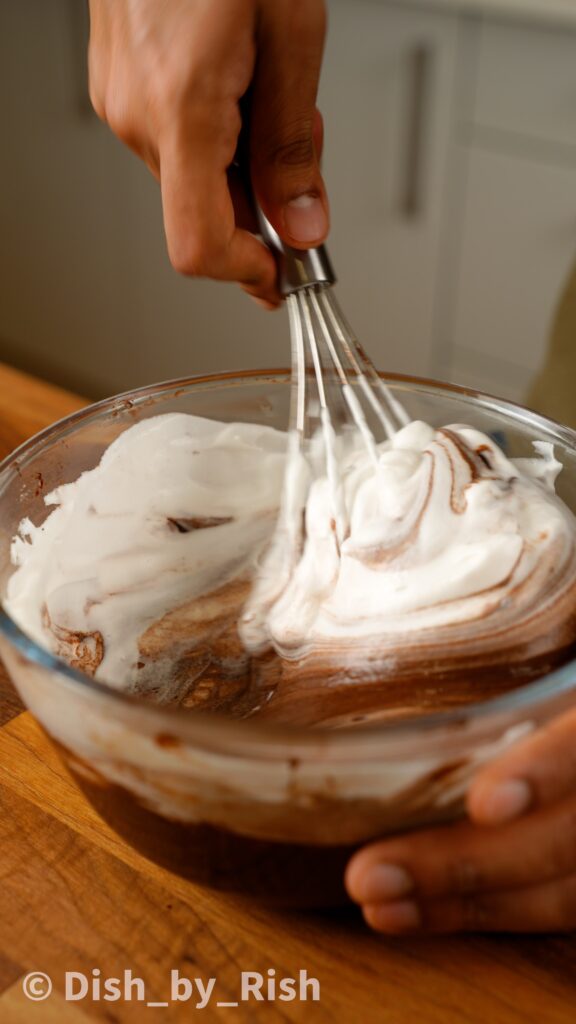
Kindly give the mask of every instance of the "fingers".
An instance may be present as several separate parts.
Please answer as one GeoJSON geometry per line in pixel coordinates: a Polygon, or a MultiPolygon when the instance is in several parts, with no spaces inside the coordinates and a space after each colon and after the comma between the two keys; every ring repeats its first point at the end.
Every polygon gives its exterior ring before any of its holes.
{"type": "Polygon", "coordinates": [[[264,212],[283,240],[293,246],[303,248],[319,244],[326,238],[329,226],[328,204],[318,159],[322,130],[316,109],[316,100],[325,33],[325,10],[322,0],[275,0],[275,4],[262,5],[258,36],[258,57],[255,71],[251,112],[250,142],[252,173],[255,194],[264,212]]]}
{"type": "MultiPolygon", "coordinates": [[[[191,111],[186,125],[176,127],[161,142],[161,184],[165,229],[171,264],[182,274],[240,282],[247,293],[273,306],[281,301],[276,284],[276,267],[272,254],[257,238],[235,224],[235,214],[227,179],[228,148],[222,145],[221,120],[230,114],[223,110],[218,125],[219,111],[211,111],[209,117],[202,111],[191,111]]],[[[231,129],[230,145],[233,153],[234,133],[231,129]]]]}
{"type": "Polygon", "coordinates": [[[572,873],[576,868],[576,802],[572,799],[557,807],[547,808],[520,821],[497,829],[479,829],[468,821],[376,843],[364,848],[351,859],[346,874],[346,884],[353,899],[364,904],[386,901],[412,895],[425,900],[530,885],[572,873]]]}
{"type": "Polygon", "coordinates": [[[555,880],[568,879],[576,872],[576,800],[572,798],[557,806],[544,808],[520,821],[495,829],[480,829],[469,821],[372,844],[357,853],[348,864],[345,881],[351,897],[362,905],[371,923],[377,919],[383,931],[385,920],[393,931],[402,917],[404,924],[399,930],[412,930],[416,927],[440,927],[440,906],[452,908],[445,922],[446,928],[472,926],[474,907],[491,907],[496,895],[555,884],[555,880]],[[468,925],[452,923],[458,915],[467,914],[468,925]]]}
{"type": "Polygon", "coordinates": [[[531,809],[563,798],[576,790],[576,710],[565,714],[541,729],[532,737],[520,743],[480,773],[471,785],[467,802],[470,817],[479,824],[495,825],[514,820],[531,809]]]}
{"type": "Polygon", "coordinates": [[[160,182],[169,255],[175,268],[186,275],[238,281],[244,289],[270,309],[282,301],[276,286],[276,267],[271,253],[249,232],[254,226],[236,184],[229,184],[227,173],[232,162],[240,128],[239,102],[251,83],[256,57],[257,0],[187,0],[164,0],[163,4],[131,3],[127,0],[91,0],[90,85],[94,106],[116,135],[140,156],[160,182]],[[240,213],[235,221],[235,205],[240,213]]]}
{"type": "Polygon", "coordinates": [[[560,930],[576,927],[576,712],[569,712],[549,724],[479,774],[467,795],[471,821],[372,844],[353,856],[346,873],[346,884],[351,897],[361,904],[367,921],[373,928],[395,934],[411,931],[498,930],[560,930]]]}
{"type": "Polygon", "coordinates": [[[326,19],[323,0],[192,0],[164,0],[162,5],[114,0],[90,0],[91,32],[89,60],[91,94],[96,111],[119,137],[138,154],[161,183],[166,235],[171,262],[182,274],[237,281],[268,309],[280,304],[273,256],[252,234],[255,224],[238,181],[229,173],[240,129],[239,104],[251,89],[251,157],[257,192],[264,209],[284,239],[299,247],[321,242],[328,229],[327,203],[317,157],[322,145],[322,123],[315,106],[326,19]]]}
{"type": "Polygon", "coordinates": [[[410,901],[364,906],[363,911],[366,922],[376,931],[398,935],[418,932],[445,933],[460,931],[488,932],[555,932],[572,930],[576,924],[576,875],[562,880],[529,887],[485,894],[477,894],[427,902],[420,905],[410,901]]]}

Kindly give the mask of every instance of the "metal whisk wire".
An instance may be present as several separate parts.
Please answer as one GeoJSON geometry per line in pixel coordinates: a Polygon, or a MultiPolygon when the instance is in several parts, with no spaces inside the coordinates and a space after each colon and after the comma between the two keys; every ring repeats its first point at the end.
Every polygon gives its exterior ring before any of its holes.
{"type": "Polygon", "coordinates": [[[293,373],[296,390],[291,425],[304,437],[306,430],[306,418],[309,401],[308,370],[313,370],[315,390],[320,408],[320,418],[331,419],[325,379],[327,371],[321,353],[329,356],[329,367],[337,377],[346,406],[372,460],[376,465],[378,457],[376,442],[361,401],[362,396],[388,439],[409,422],[409,416],[379,376],[361,348],[340,309],[331,288],[325,283],[296,290],[287,296],[293,356],[293,373]]]}
{"type": "Polygon", "coordinates": [[[295,440],[294,450],[303,455],[317,433],[309,429],[310,422],[320,428],[327,476],[332,494],[337,538],[339,543],[347,536],[348,526],[338,456],[339,438],[333,422],[358,431],[376,472],[378,468],[378,450],[376,438],[368,420],[369,414],[388,440],[411,421],[409,415],[381,378],[364,351],[342,312],[331,287],[337,281],[325,247],[302,251],[293,249],[283,243],[262,213],[258,210],[263,238],[276,254],[279,266],[280,288],[287,301],[292,349],[292,376],[291,435],[295,440]],[[337,380],[340,394],[329,401],[327,388],[337,380]]]}

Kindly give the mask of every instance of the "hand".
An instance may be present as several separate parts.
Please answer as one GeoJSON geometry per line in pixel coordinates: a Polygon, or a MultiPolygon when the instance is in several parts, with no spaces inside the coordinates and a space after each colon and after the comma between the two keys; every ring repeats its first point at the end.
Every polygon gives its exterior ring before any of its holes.
{"type": "Polygon", "coordinates": [[[376,930],[390,934],[424,932],[485,931],[531,932],[568,930],[576,927],[576,711],[563,715],[481,771],[471,785],[467,799],[469,820],[373,843],[353,856],[346,871],[346,884],[351,897],[362,905],[366,922],[376,930]]]}
{"type": "Polygon", "coordinates": [[[160,183],[169,256],[173,266],[183,274],[238,281],[246,291],[270,308],[279,304],[275,262],[269,250],[250,232],[257,229],[240,180],[235,178],[232,166],[242,125],[240,101],[249,92],[249,154],[254,191],[266,215],[284,241],[302,249],[321,244],[328,232],[328,204],[318,162],[321,126],[315,106],[325,30],[324,0],[162,0],[90,0],[91,32],[89,51],[90,92],[95,111],[145,162],[160,183]]]}

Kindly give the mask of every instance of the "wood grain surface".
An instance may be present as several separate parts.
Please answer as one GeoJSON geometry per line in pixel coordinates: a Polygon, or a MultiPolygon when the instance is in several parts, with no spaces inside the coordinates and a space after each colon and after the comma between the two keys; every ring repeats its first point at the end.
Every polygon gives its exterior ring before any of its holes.
{"type": "MultiPolygon", "coordinates": [[[[24,709],[5,676],[0,677],[0,1024],[85,1024],[89,1022],[193,1021],[286,1022],[353,1024],[521,1024],[566,1024],[576,1019],[576,938],[569,936],[519,937],[495,936],[386,940],[369,933],[355,910],[316,914],[277,913],[228,895],[216,894],[180,879],[135,852],[105,824],[77,788],[39,727],[24,709]],[[301,969],[320,982],[319,1002],[252,1002],[229,1008],[215,1003],[238,1000],[240,972],[273,970],[279,977],[297,977],[301,969]],[[145,1001],[106,1001],[89,996],[79,1001],[65,1001],[65,971],[79,971],[88,977],[117,977],[129,969],[145,983],[145,1001]],[[168,1000],[172,970],[187,978],[217,979],[212,999],[204,1010],[195,1009],[196,1000],[153,1008],[146,1004],[168,1000]],[[44,972],[52,979],[53,991],[47,1000],[32,1002],[24,994],[23,981],[30,972],[44,972]]],[[[32,433],[82,404],[79,399],[0,365],[0,457],[32,433]]]]}

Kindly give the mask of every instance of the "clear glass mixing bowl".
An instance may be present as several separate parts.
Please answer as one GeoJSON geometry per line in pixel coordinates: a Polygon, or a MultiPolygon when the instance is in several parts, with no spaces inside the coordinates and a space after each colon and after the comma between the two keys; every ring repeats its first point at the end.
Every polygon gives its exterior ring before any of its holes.
{"type": "MultiPolygon", "coordinates": [[[[343,898],[342,869],[353,848],[376,836],[454,817],[462,812],[464,792],[474,772],[536,726],[575,703],[576,666],[574,662],[548,676],[489,702],[356,729],[321,732],[221,717],[159,706],[117,691],[78,672],[29,639],[6,613],[0,610],[0,652],[22,698],[60,750],[63,759],[91,801],[116,830],[147,855],[180,874],[218,887],[239,890],[280,903],[324,905],[343,898]]],[[[48,514],[42,496],[95,465],[109,443],[134,422],[161,413],[180,411],[227,421],[259,422],[281,428],[287,425],[290,392],[288,372],[260,371],[186,379],[142,389],[91,406],[50,427],[22,446],[0,466],[0,597],[11,573],[10,542],[23,516],[39,524],[48,514]]],[[[413,416],[435,424],[467,423],[495,436],[511,455],[530,455],[534,439],[552,440],[564,467],[557,489],[576,512],[576,433],[517,406],[469,390],[418,379],[392,377],[390,384],[413,416]]]]}

